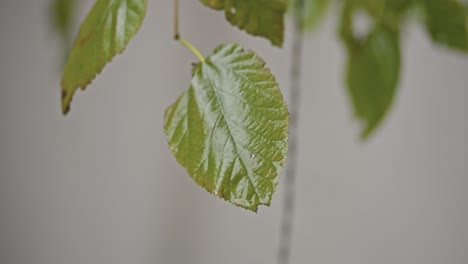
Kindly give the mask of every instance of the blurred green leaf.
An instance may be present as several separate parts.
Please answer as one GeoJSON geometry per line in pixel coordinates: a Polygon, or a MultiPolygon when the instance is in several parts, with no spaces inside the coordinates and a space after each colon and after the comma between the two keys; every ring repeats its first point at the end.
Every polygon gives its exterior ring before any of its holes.
{"type": "Polygon", "coordinates": [[[347,89],[351,100],[355,115],[362,124],[361,138],[366,138],[371,135],[383,120],[391,106],[396,92],[399,78],[400,64],[399,31],[401,15],[411,6],[400,1],[391,2],[382,0],[378,1],[362,0],[346,0],[343,6],[340,25],[340,35],[347,49],[348,57],[346,76],[347,89]],[[367,12],[372,20],[369,32],[362,36],[355,36],[354,21],[354,16],[357,10],[363,10],[367,12]]]}
{"type": "Polygon", "coordinates": [[[361,134],[362,139],[368,137],[379,125],[392,104],[395,95],[399,77],[400,63],[400,56],[399,43],[397,34],[382,27],[376,27],[367,37],[364,41],[356,43],[348,48],[347,81],[348,89],[356,117],[363,123],[363,130],[361,134]]]}
{"type": "Polygon", "coordinates": [[[389,10],[393,13],[400,15],[405,14],[405,12],[409,10],[415,3],[415,0],[386,0],[385,3],[385,9],[389,10]]]}
{"type": "Polygon", "coordinates": [[[468,9],[467,4],[457,0],[423,0],[426,20],[427,29],[432,39],[436,42],[458,50],[467,51],[468,49],[468,9]]]}
{"type": "Polygon", "coordinates": [[[60,36],[64,41],[64,43],[68,42],[71,34],[70,30],[75,17],[76,0],[52,0],[51,7],[51,13],[50,20],[51,18],[51,23],[54,29],[60,36]]]}
{"type": "Polygon", "coordinates": [[[205,5],[217,10],[224,10],[226,18],[231,24],[245,30],[251,35],[264,37],[270,40],[273,45],[278,46],[282,46],[284,38],[284,15],[287,9],[288,0],[199,0],[205,5]]]}
{"type": "MultiPolygon", "coordinates": [[[[302,25],[302,30],[305,31],[312,30],[318,25],[325,15],[330,5],[330,0],[304,0],[304,15],[303,13],[304,19],[302,25]]],[[[297,1],[299,0],[294,0],[297,1]]]]}
{"type": "Polygon", "coordinates": [[[262,59],[252,52],[244,51],[239,45],[229,44],[217,47],[212,55],[196,65],[191,85],[165,113],[165,132],[172,152],[180,164],[185,167],[195,182],[211,193],[236,205],[256,212],[259,204],[269,206],[287,155],[289,118],[287,108],[277,83],[262,59]]]}
{"type": "MultiPolygon", "coordinates": [[[[348,11],[351,16],[354,12],[354,10],[362,10],[366,12],[373,20],[374,24],[382,25],[390,29],[398,32],[400,28],[405,19],[410,12],[409,12],[414,5],[416,0],[345,0],[345,8],[347,7],[348,11]]],[[[352,20],[349,24],[353,24],[352,20]]]]}
{"type": "Polygon", "coordinates": [[[343,43],[346,45],[354,43],[354,30],[353,15],[355,8],[356,10],[356,5],[354,1],[349,0],[345,0],[342,5],[340,18],[338,30],[338,33],[343,43]]]}
{"type": "Polygon", "coordinates": [[[62,79],[62,110],[64,114],[69,112],[71,100],[76,90],[80,87],[84,89],[116,54],[123,52],[129,41],[133,37],[140,27],[146,13],[147,5],[147,0],[97,0],[83,23],[65,66],[62,79]]]}
{"type": "MultiPolygon", "coordinates": [[[[408,15],[412,13],[409,12],[415,4],[415,0],[384,0],[379,15],[374,17],[379,23],[383,24],[388,28],[392,30],[398,31],[408,15]]],[[[369,0],[367,1],[373,1],[369,0]]]]}

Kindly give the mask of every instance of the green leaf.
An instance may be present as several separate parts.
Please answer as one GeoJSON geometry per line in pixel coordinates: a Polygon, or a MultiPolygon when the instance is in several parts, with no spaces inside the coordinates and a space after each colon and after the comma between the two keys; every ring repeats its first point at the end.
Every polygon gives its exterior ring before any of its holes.
{"type": "Polygon", "coordinates": [[[256,212],[258,205],[269,205],[287,154],[289,118],[287,108],[275,79],[270,70],[264,67],[265,63],[252,52],[245,51],[235,44],[217,46],[213,54],[197,65],[190,86],[165,113],[165,132],[172,152],[180,164],[185,167],[196,183],[203,187],[209,192],[234,204],[256,212]]]}
{"type": "Polygon", "coordinates": [[[345,35],[353,32],[353,16],[356,10],[361,10],[366,12],[372,20],[373,24],[383,26],[392,31],[399,31],[402,24],[405,20],[416,0],[345,0],[343,6],[341,17],[341,33],[345,35]]]}
{"type": "Polygon", "coordinates": [[[456,0],[423,0],[426,18],[426,23],[427,29],[432,39],[436,42],[458,50],[467,51],[468,49],[468,11],[466,3],[456,0]]]}
{"type": "Polygon", "coordinates": [[[400,63],[400,54],[398,34],[383,27],[378,26],[362,41],[357,41],[348,46],[347,83],[350,96],[356,117],[362,122],[364,128],[361,134],[362,139],[368,137],[379,125],[390,107],[391,107],[398,83],[400,63]]]}
{"type": "Polygon", "coordinates": [[[51,18],[51,23],[54,29],[61,37],[65,44],[70,36],[70,31],[74,17],[74,12],[76,5],[76,0],[52,0],[51,7],[51,13],[50,20],[51,18]]]}
{"type": "MultiPolygon", "coordinates": [[[[330,5],[330,0],[305,0],[304,15],[302,26],[302,31],[307,31],[312,29],[316,27],[324,16],[330,5]]],[[[294,0],[297,1],[299,0],[294,0]]]]}
{"type": "Polygon", "coordinates": [[[382,122],[391,106],[396,92],[399,78],[400,64],[399,32],[402,20],[407,12],[413,4],[413,0],[396,0],[392,1],[378,0],[346,0],[342,8],[339,32],[342,40],[346,46],[348,54],[348,58],[346,74],[347,89],[351,100],[355,115],[362,124],[361,138],[365,139],[371,135],[382,122]],[[364,10],[372,20],[369,32],[365,32],[364,36],[355,34],[354,23],[354,16],[357,10],[364,10]]]}
{"type": "Polygon", "coordinates": [[[64,69],[62,80],[62,109],[64,114],[69,112],[71,100],[76,90],[80,87],[84,90],[89,83],[99,74],[107,63],[117,54],[122,53],[130,40],[139,29],[146,13],[147,5],[147,0],[97,0],[81,27],[64,69]]]}
{"type": "Polygon", "coordinates": [[[282,46],[284,37],[284,15],[287,9],[288,0],[199,0],[207,6],[217,10],[224,10],[226,18],[231,24],[245,30],[251,35],[264,37],[270,40],[273,45],[278,46],[282,46]]]}

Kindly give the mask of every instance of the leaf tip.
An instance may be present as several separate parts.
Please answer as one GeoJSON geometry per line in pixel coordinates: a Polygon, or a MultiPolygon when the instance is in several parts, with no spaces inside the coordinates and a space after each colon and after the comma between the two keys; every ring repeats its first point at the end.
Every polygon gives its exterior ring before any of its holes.
{"type": "Polygon", "coordinates": [[[61,99],[62,113],[64,116],[68,114],[70,110],[71,95],[66,90],[62,88],[61,95],[61,99]]]}

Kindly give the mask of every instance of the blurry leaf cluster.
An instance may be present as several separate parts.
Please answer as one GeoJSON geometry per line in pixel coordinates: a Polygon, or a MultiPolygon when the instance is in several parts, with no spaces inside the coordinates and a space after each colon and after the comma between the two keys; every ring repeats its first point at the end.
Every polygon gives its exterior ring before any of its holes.
{"type": "Polygon", "coordinates": [[[348,93],[355,116],[362,124],[361,138],[366,138],[374,132],[384,119],[394,100],[399,81],[400,69],[403,61],[400,50],[400,39],[401,33],[411,16],[421,20],[420,23],[427,32],[431,41],[438,45],[463,52],[468,51],[468,4],[460,0],[344,0],[340,1],[324,0],[305,0],[303,19],[303,31],[310,31],[315,28],[324,17],[332,2],[337,5],[335,10],[340,10],[339,23],[339,34],[347,52],[346,75],[345,79],[348,93]],[[364,17],[369,23],[365,33],[356,25],[356,21],[364,17]]]}

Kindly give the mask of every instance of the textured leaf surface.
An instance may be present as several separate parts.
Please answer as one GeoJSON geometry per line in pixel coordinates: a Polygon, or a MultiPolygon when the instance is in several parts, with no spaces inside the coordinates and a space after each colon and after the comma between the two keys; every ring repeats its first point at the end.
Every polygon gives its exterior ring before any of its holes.
{"type": "Polygon", "coordinates": [[[458,0],[424,0],[424,4],[426,13],[426,22],[427,28],[433,40],[449,47],[465,51],[468,51],[468,5],[458,0]]]}
{"type": "Polygon", "coordinates": [[[166,110],[165,119],[165,130],[171,150],[180,164],[185,167],[195,182],[210,192],[238,206],[255,211],[259,205],[269,205],[277,184],[280,172],[284,164],[287,153],[287,144],[289,120],[286,106],[274,77],[268,69],[264,68],[264,62],[252,52],[244,51],[238,44],[220,45],[210,57],[196,66],[189,89],[182,94],[175,103],[166,110]]]}
{"type": "Polygon", "coordinates": [[[199,0],[205,5],[217,10],[224,10],[226,18],[231,24],[245,30],[251,35],[264,37],[270,40],[273,45],[282,46],[284,37],[284,15],[287,8],[288,0],[199,0]]]}
{"type": "Polygon", "coordinates": [[[62,110],[64,114],[68,113],[73,95],[80,86],[83,89],[100,73],[105,65],[117,54],[123,52],[128,43],[140,27],[144,18],[147,7],[147,0],[97,0],[81,27],[64,69],[62,80],[62,110]]]}
{"type": "Polygon", "coordinates": [[[362,121],[364,128],[361,134],[363,138],[369,136],[380,123],[391,105],[395,94],[399,78],[400,58],[399,42],[396,33],[389,31],[381,27],[377,27],[374,31],[370,33],[364,41],[355,43],[348,48],[349,55],[347,69],[347,81],[348,89],[354,108],[355,115],[362,121]]]}

